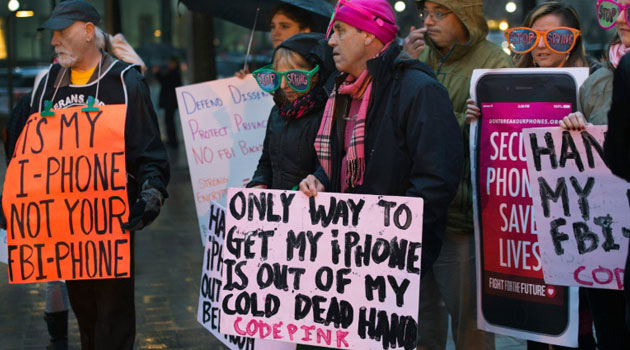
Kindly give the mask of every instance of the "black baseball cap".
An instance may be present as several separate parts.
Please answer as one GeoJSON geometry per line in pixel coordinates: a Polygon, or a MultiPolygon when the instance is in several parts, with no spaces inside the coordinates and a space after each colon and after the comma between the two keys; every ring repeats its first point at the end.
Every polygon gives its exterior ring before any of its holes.
{"type": "Polygon", "coordinates": [[[38,29],[40,31],[45,29],[60,30],[67,28],[76,21],[90,22],[95,25],[99,25],[101,20],[101,16],[93,5],[86,1],[82,0],[67,0],[59,3],[54,9],[49,19],[44,22],[38,29]]]}

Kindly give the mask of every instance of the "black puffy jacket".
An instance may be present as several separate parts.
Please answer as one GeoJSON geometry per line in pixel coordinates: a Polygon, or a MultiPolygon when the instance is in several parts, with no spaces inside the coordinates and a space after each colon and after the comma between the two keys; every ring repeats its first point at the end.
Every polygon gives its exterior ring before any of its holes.
{"type": "Polygon", "coordinates": [[[299,119],[288,121],[279,114],[278,107],[274,106],[268,121],[262,154],[253,178],[248,187],[262,184],[272,189],[279,189],[290,190],[308,175],[313,173],[317,166],[317,157],[313,146],[314,140],[319,128],[323,109],[313,110],[299,119]]]}
{"type": "MultiPolygon", "coordinates": [[[[630,100],[627,98],[630,91],[630,55],[625,55],[621,60],[615,72],[613,84],[613,92],[611,108],[608,114],[608,130],[605,139],[604,148],[606,160],[609,167],[614,174],[630,182],[630,100]]],[[[624,289],[626,313],[626,326],[630,331],[630,273],[624,274],[624,289]]],[[[625,271],[630,271],[630,253],[626,259],[625,271]]],[[[628,199],[630,202],[630,193],[628,193],[628,199]]],[[[630,241],[628,250],[630,251],[630,241]]]]}
{"type": "Polygon", "coordinates": [[[630,112],[630,101],[627,96],[630,92],[630,55],[626,55],[621,60],[615,72],[613,84],[613,91],[611,108],[608,114],[608,131],[605,138],[604,149],[607,163],[613,173],[629,182],[630,180],[630,119],[627,117],[630,112]]]}
{"type": "MultiPolygon", "coordinates": [[[[366,118],[365,145],[365,156],[366,166],[362,185],[354,188],[348,188],[346,192],[367,194],[418,197],[424,199],[423,227],[422,273],[432,266],[439,254],[446,223],[448,207],[455,195],[463,173],[463,144],[460,130],[446,90],[436,79],[431,68],[425,64],[410,58],[396,45],[392,44],[383,54],[367,62],[367,68],[373,79],[372,95],[366,118]]],[[[351,98],[347,95],[336,94],[336,122],[332,131],[332,165],[329,192],[339,192],[341,187],[340,168],[344,153],[342,136],[345,129],[343,118],[339,118],[340,112],[346,110],[351,98]]],[[[336,82],[343,81],[343,74],[336,82]]]]}
{"type": "MultiPolygon", "coordinates": [[[[259,161],[258,166],[248,187],[259,185],[264,185],[272,189],[279,189],[290,190],[309,174],[313,174],[318,167],[318,161],[314,147],[314,141],[319,128],[324,108],[325,101],[332,90],[333,80],[328,79],[335,70],[332,58],[332,49],[328,46],[323,34],[317,33],[306,33],[295,35],[280,44],[278,48],[284,47],[296,52],[313,64],[318,64],[320,68],[318,85],[312,88],[321,90],[316,96],[321,100],[317,107],[310,110],[298,119],[287,120],[279,114],[279,105],[273,107],[268,120],[262,155],[259,161]]],[[[325,175],[321,170],[314,175],[323,183],[328,183],[325,175]]]]}

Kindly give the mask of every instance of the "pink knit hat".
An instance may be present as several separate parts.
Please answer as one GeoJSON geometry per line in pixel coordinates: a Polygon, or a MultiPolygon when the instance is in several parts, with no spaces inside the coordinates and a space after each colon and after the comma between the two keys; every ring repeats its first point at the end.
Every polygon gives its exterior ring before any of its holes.
{"type": "Polygon", "coordinates": [[[396,19],[395,14],[391,6],[387,0],[339,0],[329,28],[329,35],[334,21],[341,21],[359,29],[375,35],[383,44],[388,44],[394,40],[399,28],[396,24],[396,19]]]}

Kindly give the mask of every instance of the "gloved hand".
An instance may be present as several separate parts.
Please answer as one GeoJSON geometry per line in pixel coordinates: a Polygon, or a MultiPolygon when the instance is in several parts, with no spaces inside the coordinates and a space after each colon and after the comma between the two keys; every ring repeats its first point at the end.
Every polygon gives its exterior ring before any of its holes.
{"type": "Polygon", "coordinates": [[[126,230],[133,231],[139,230],[150,224],[157,217],[164,202],[164,196],[159,190],[149,184],[148,180],[143,183],[139,197],[133,206],[130,211],[129,220],[127,223],[123,223],[122,228],[126,230]]]}

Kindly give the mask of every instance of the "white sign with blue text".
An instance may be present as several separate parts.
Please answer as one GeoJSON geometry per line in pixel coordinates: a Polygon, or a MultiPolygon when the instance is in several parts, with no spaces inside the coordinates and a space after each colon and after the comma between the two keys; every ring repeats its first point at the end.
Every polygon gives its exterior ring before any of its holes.
{"type": "Polygon", "coordinates": [[[210,200],[225,205],[227,187],[242,187],[249,181],[257,166],[262,150],[267,121],[273,102],[271,95],[261,90],[250,74],[245,79],[229,78],[180,87],[176,89],[181,123],[185,144],[202,242],[206,241],[205,237],[208,233],[209,207],[210,200]]]}

